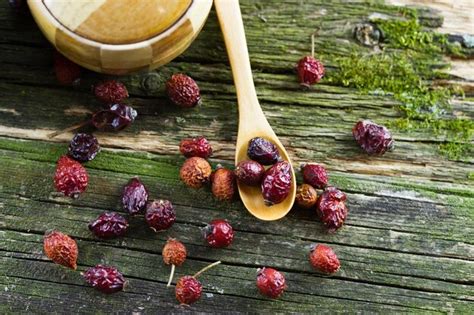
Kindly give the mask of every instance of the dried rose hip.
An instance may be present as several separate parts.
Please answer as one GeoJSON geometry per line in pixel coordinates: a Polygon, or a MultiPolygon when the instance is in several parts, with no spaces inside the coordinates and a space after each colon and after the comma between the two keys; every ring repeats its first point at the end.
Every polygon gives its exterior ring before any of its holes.
{"type": "Polygon", "coordinates": [[[230,170],[223,167],[219,165],[216,171],[212,173],[211,180],[212,183],[211,188],[213,194],[218,200],[225,201],[229,201],[233,199],[236,190],[235,177],[234,173],[230,170]]]}
{"type": "Polygon", "coordinates": [[[305,209],[309,209],[314,207],[317,201],[317,193],[316,191],[311,185],[307,184],[302,184],[297,187],[296,197],[295,198],[297,205],[301,208],[305,209]]]}
{"type": "Polygon", "coordinates": [[[90,222],[88,226],[89,230],[93,232],[97,237],[106,239],[111,238],[117,237],[125,235],[128,227],[128,223],[126,219],[118,213],[114,212],[105,212],[100,215],[94,221],[90,222]]]}
{"type": "Polygon", "coordinates": [[[96,128],[103,131],[118,131],[122,130],[130,125],[134,121],[137,116],[137,112],[131,107],[123,104],[118,103],[114,104],[108,109],[101,110],[93,114],[91,121],[92,125],[96,128]]]}
{"type": "Polygon", "coordinates": [[[97,138],[91,134],[77,133],[73,138],[70,143],[68,149],[68,155],[74,159],[80,162],[86,162],[94,159],[100,150],[100,147],[97,138]]]}
{"type": "Polygon", "coordinates": [[[246,185],[253,186],[259,186],[262,180],[263,176],[265,172],[265,168],[259,163],[255,161],[251,160],[246,160],[238,163],[236,168],[235,168],[234,172],[239,182],[246,185]]]}
{"type": "Polygon", "coordinates": [[[261,185],[263,197],[266,205],[269,206],[280,203],[287,197],[290,191],[292,182],[291,166],[288,162],[284,161],[283,162],[279,162],[274,165],[265,172],[261,185]]]}
{"type": "Polygon", "coordinates": [[[202,294],[202,284],[197,279],[198,276],[207,270],[221,263],[222,262],[218,261],[211,264],[202,269],[193,276],[184,276],[179,279],[176,285],[175,290],[175,294],[176,298],[180,303],[185,305],[189,305],[198,301],[202,294]]]}
{"type": "Polygon", "coordinates": [[[327,173],[324,167],[320,165],[316,164],[302,164],[301,169],[302,173],[304,182],[314,187],[315,188],[323,188],[327,185],[328,181],[328,178],[327,173]]]}
{"type": "Polygon", "coordinates": [[[172,265],[172,267],[167,286],[170,286],[174,275],[175,270],[175,266],[181,266],[186,259],[187,253],[186,248],[183,243],[173,238],[168,239],[168,240],[163,248],[162,253],[163,260],[166,265],[172,265]]]}
{"type": "Polygon", "coordinates": [[[53,232],[46,233],[44,237],[44,251],[47,257],[51,259],[55,263],[62,265],[75,270],[77,266],[78,249],[77,244],[71,237],[58,231],[51,231],[53,232]]]}
{"type": "Polygon", "coordinates": [[[232,227],[226,220],[220,219],[215,219],[210,222],[210,224],[206,225],[203,229],[203,234],[207,242],[211,247],[220,248],[229,246],[232,242],[234,237],[234,232],[232,227]]]}
{"type": "Polygon", "coordinates": [[[347,218],[348,210],[345,204],[346,199],[346,195],[335,187],[327,187],[325,191],[319,196],[317,203],[317,212],[320,219],[328,229],[331,233],[342,227],[342,226],[346,218],[347,218]]]}
{"type": "Polygon", "coordinates": [[[383,155],[385,152],[393,149],[394,143],[392,136],[388,129],[382,125],[378,125],[368,120],[364,120],[356,123],[352,131],[354,137],[356,141],[361,147],[364,150],[370,155],[383,155]]]}
{"type": "Polygon", "coordinates": [[[201,188],[205,183],[209,182],[212,171],[210,164],[204,159],[199,157],[191,157],[184,162],[180,170],[180,177],[187,186],[194,188],[201,188]]]}
{"type": "Polygon", "coordinates": [[[280,297],[283,293],[286,288],[287,288],[285,278],[282,273],[272,268],[264,267],[257,271],[257,282],[256,280],[257,287],[262,294],[270,298],[275,299],[280,297]]]}
{"type": "Polygon", "coordinates": [[[263,138],[257,137],[250,140],[247,152],[248,157],[253,160],[258,162],[263,165],[270,165],[274,164],[280,160],[280,155],[277,147],[273,143],[263,138]]]}
{"type": "Polygon", "coordinates": [[[123,83],[113,80],[108,80],[99,83],[94,86],[94,94],[98,100],[106,104],[113,104],[122,102],[125,99],[129,97],[128,91],[126,87],[123,83]]]}
{"type": "Polygon", "coordinates": [[[192,157],[200,157],[205,159],[209,158],[212,154],[212,148],[210,144],[206,138],[199,136],[201,137],[185,139],[181,140],[179,149],[182,154],[187,158],[192,157]]]}
{"type": "Polygon", "coordinates": [[[137,214],[142,211],[145,207],[148,200],[148,196],[149,196],[148,192],[146,188],[141,181],[137,178],[132,178],[126,186],[124,186],[122,194],[122,203],[123,207],[129,214],[133,215],[137,214]]]}
{"type": "Polygon", "coordinates": [[[309,86],[314,84],[318,82],[324,77],[325,71],[323,64],[318,60],[311,56],[306,56],[299,60],[297,67],[297,71],[299,80],[301,85],[305,87],[309,88],[309,86]]]}
{"type": "Polygon", "coordinates": [[[167,81],[166,86],[167,92],[170,99],[173,103],[181,107],[187,107],[185,108],[193,107],[200,104],[201,98],[200,94],[200,90],[196,82],[190,77],[184,74],[179,73],[174,75],[167,81]]]}
{"type": "Polygon", "coordinates": [[[146,221],[151,229],[156,232],[168,229],[174,224],[176,217],[175,211],[173,206],[170,201],[166,200],[155,200],[148,204],[147,207],[145,217],[146,221]]]}
{"type": "Polygon", "coordinates": [[[58,161],[54,178],[54,184],[57,191],[64,193],[65,196],[76,198],[83,192],[86,190],[88,183],[88,175],[86,169],[78,162],[64,155],[60,157],[58,161]]]}
{"type": "Polygon", "coordinates": [[[57,80],[61,85],[69,86],[74,85],[78,85],[80,82],[81,71],[81,67],[68,59],[58,52],[55,52],[54,57],[54,68],[57,80]]]}
{"type": "Polygon", "coordinates": [[[82,275],[88,284],[100,291],[104,293],[111,294],[123,290],[126,284],[126,282],[122,274],[114,267],[101,265],[100,264],[90,268],[82,275]]]}
{"type": "Polygon", "coordinates": [[[319,244],[314,247],[311,250],[309,259],[312,266],[316,269],[324,273],[330,274],[334,273],[338,271],[340,267],[340,263],[337,256],[330,246],[319,244]]]}

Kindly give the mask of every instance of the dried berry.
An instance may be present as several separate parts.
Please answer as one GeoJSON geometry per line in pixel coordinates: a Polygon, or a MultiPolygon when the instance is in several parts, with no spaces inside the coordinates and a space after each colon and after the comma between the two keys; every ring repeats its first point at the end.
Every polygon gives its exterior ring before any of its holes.
{"type": "Polygon", "coordinates": [[[168,240],[163,248],[162,253],[163,260],[166,265],[172,265],[172,267],[170,275],[167,286],[170,286],[174,275],[175,270],[175,266],[181,266],[186,259],[187,253],[186,248],[183,243],[173,238],[168,239],[168,240]]]}
{"type": "Polygon", "coordinates": [[[204,159],[199,157],[191,157],[184,162],[180,170],[180,177],[187,186],[194,188],[199,188],[208,182],[209,182],[212,171],[210,164],[204,159]]]}
{"type": "Polygon", "coordinates": [[[203,234],[208,244],[212,247],[218,248],[225,247],[229,246],[232,242],[234,237],[234,232],[232,227],[226,220],[220,219],[215,219],[210,222],[210,224],[206,225],[203,229],[203,234]]]}
{"type": "Polygon", "coordinates": [[[78,162],[65,155],[60,157],[58,161],[54,178],[54,184],[57,191],[61,192],[65,195],[69,197],[77,198],[80,194],[86,190],[88,183],[88,175],[86,169],[78,162]]]}
{"type": "Polygon", "coordinates": [[[317,204],[317,212],[320,219],[328,229],[331,233],[342,227],[342,226],[346,218],[347,218],[348,210],[345,204],[346,199],[346,195],[335,187],[328,187],[322,194],[318,199],[317,204]]]}
{"type": "Polygon", "coordinates": [[[314,247],[311,250],[309,259],[312,266],[316,269],[324,273],[330,274],[334,273],[338,271],[340,267],[340,263],[337,256],[331,247],[319,244],[314,247]]]}
{"type": "Polygon", "coordinates": [[[368,120],[366,120],[357,122],[352,131],[354,137],[356,141],[361,147],[364,150],[370,155],[383,155],[385,152],[393,149],[394,143],[392,136],[388,129],[382,125],[378,125],[368,120]]]}
{"type": "Polygon", "coordinates": [[[246,160],[238,163],[236,168],[235,168],[234,172],[239,182],[246,185],[253,186],[259,186],[262,180],[263,176],[265,172],[265,168],[259,163],[255,161],[251,160],[246,160]]]}
{"type": "Polygon", "coordinates": [[[137,178],[132,178],[126,186],[124,186],[122,194],[122,203],[123,207],[129,214],[134,215],[145,209],[146,204],[148,200],[148,195],[149,197],[148,191],[141,181],[137,178]]]}
{"type": "Polygon", "coordinates": [[[258,162],[263,165],[270,165],[274,164],[280,160],[280,155],[277,147],[273,143],[263,138],[257,137],[250,140],[247,152],[249,158],[258,162]]]}
{"type": "Polygon", "coordinates": [[[301,169],[302,173],[304,182],[314,187],[314,188],[318,188],[322,189],[326,186],[328,182],[328,178],[327,173],[324,167],[318,164],[302,164],[301,169]]]}
{"type": "Polygon", "coordinates": [[[55,52],[54,57],[54,68],[57,80],[61,85],[69,86],[74,85],[78,85],[80,82],[81,71],[81,67],[75,63],[71,61],[58,52],[55,52]]]}
{"type": "Polygon", "coordinates": [[[123,83],[113,80],[109,80],[98,83],[94,88],[94,93],[97,99],[102,102],[106,104],[114,104],[122,102],[125,99],[129,97],[128,91],[126,87],[123,83]]]}
{"type": "Polygon", "coordinates": [[[291,189],[292,180],[291,167],[289,163],[285,161],[281,162],[278,162],[266,171],[263,177],[262,184],[261,183],[262,192],[265,204],[269,206],[280,203],[287,197],[291,189]]]}
{"type": "Polygon", "coordinates": [[[200,157],[205,159],[209,158],[212,154],[212,148],[210,144],[207,139],[201,136],[201,137],[185,139],[181,140],[179,149],[182,154],[187,158],[192,157],[200,157]]]}
{"type": "Polygon", "coordinates": [[[123,290],[126,284],[126,282],[122,274],[114,267],[101,265],[100,264],[90,268],[82,275],[88,284],[100,291],[108,294],[117,292],[123,290]]]}
{"type": "Polygon", "coordinates": [[[155,200],[148,204],[147,207],[145,217],[146,220],[151,229],[156,232],[170,228],[174,224],[176,217],[175,211],[173,206],[170,201],[166,200],[155,200]]]}
{"type": "Polygon", "coordinates": [[[317,201],[317,193],[316,191],[311,185],[307,184],[302,184],[297,187],[297,190],[295,199],[297,204],[300,208],[307,209],[314,207],[317,201]]]}
{"type": "Polygon", "coordinates": [[[97,237],[106,239],[111,238],[117,237],[125,235],[128,228],[128,223],[126,219],[118,213],[114,212],[105,212],[100,215],[93,221],[89,223],[88,227],[97,237]]]}
{"type": "Polygon", "coordinates": [[[78,249],[77,244],[71,237],[58,231],[51,231],[53,232],[46,233],[44,237],[44,251],[47,257],[51,259],[55,263],[62,265],[75,270],[77,266],[78,249]]]}
{"type": "Polygon", "coordinates": [[[199,104],[201,100],[200,91],[198,86],[196,82],[190,77],[184,74],[179,73],[174,75],[167,81],[166,86],[167,92],[170,99],[173,103],[181,107],[193,107],[199,104]]]}
{"type": "Polygon", "coordinates": [[[275,299],[280,297],[283,293],[286,288],[287,288],[285,278],[283,274],[273,268],[263,267],[257,271],[257,279],[256,281],[257,287],[262,294],[270,298],[275,299]]]}
{"type": "Polygon", "coordinates": [[[297,67],[297,71],[299,79],[301,85],[308,88],[309,86],[314,84],[320,81],[323,77],[325,73],[325,69],[322,63],[318,60],[311,56],[306,56],[299,60],[297,67]]]}
{"type": "Polygon", "coordinates": [[[94,159],[100,150],[100,147],[97,138],[91,134],[77,133],[73,138],[70,143],[68,149],[68,155],[74,159],[80,162],[86,162],[94,159]]]}
{"type": "Polygon", "coordinates": [[[218,166],[218,169],[212,174],[211,179],[212,184],[211,189],[213,194],[218,200],[225,201],[229,201],[233,199],[236,190],[235,177],[234,173],[231,170],[218,166]]]}
{"type": "Polygon", "coordinates": [[[122,130],[130,125],[134,121],[137,116],[137,112],[131,107],[123,104],[117,103],[119,104],[113,104],[109,109],[101,110],[93,114],[91,121],[92,125],[96,128],[103,131],[118,131],[122,130]]]}
{"type": "Polygon", "coordinates": [[[11,8],[17,13],[24,13],[28,11],[28,7],[26,1],[27,0],[8,0],[8,2],[11,8]]]}
{"type": "Polygon", "coordinates": [[[184,276],[179,279],[176,285],[175,290],[175,294],[176,298],[181,304],[188,305],[194,303],[200,299],[202,292],[202,285],[197,279],[198,276],[207,270],[221,263],[222,262],[218,261],[211,264],[202,269],[193,276],[184,276]]]}

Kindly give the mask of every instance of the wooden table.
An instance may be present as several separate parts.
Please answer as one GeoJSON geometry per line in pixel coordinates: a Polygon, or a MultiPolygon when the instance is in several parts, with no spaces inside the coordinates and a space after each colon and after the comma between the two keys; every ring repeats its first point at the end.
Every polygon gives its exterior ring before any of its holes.
{"type": "MultiPolygon", "coordinates": [[[[367,157],[354,143],[350,130],[357,119],[366,118],[386,122],[402,116],[392,96],[359,94],[355,89],[322,82],[310,91],[301,91],[292,71],[293,64],[310,50],[309,36],[325,17],[317,49],[327,66],[329,78],[338,68],[334,58],[355,49],[364,50],[351,37],[351,28],[372,12],[394,15],[397,10],[391,7],[354,2],[323,4],[319,1],[246,1],[242,5],[255,81],[261,103],[270,122],[287,147],[296,165],[308,160],[326,164],[330,174],[330,182],[347,193],[350,212],[345,227],[333,234],[327,234],[313,211],[294,210],[285,218],[276,222],[261,222],[252,217],[238,201],[226,204],[213,199],[208,189],[194,190],[186,188],[179,180],[178,172],[183,159],[177,150],[180,138],[202,134],[209,138],[215,150],[212,163],[232,164],[237,126],[236,98],[226,54],[214,12],[194,44],[184,55],[160,70],[121,78],[131,93],[130,103],[140,114],[132,127],[120,133],[96,133],[103,149],[95,160],[86,164],[90,177],[89,189],[77,200],[66,198],[55,192],[52,184],[55,162],[66,151],[71,132],[48,140],[49,133],[83,120],[100,107],[89,88],[100,76],[86,71],[78,88],[62,87],[56,82],[52,68],[52,49],[29,16],[15,16],[3,0],[0,5],[0,261],[0,309],[2,313],[146,313],[191,311],[271,313],[278,312],[379,312],[474,313],[474,220],[473,155],[449,161],[438,153],[437,146],[444,138],[427,130],[407,131],[394,130],[396,149],[382,157],[367,157]],[[87,223],[105,210],[121,210],[119,198],[122,186],[133,176],[139,176],[149,188],[152,198],[170,199],[177,208],[177,221],[169,231],[155,234],[146,227],[142,217],[132,218],[128,237],[100,242],[87,230],[87,223]],[[79,248],[78,271],[99,263],[107,263],[118,267],[130,282],[127,291],[108,296],[99,293],[86,285],[80,274],[53,264],[42,252],[42,236],[48,229],[58,229],[76,238],[79,248]],[[199,302],[189,307],[179,306],[174,297],[174,289],[165,287],[169,268],[162,263],[161,249],[168,236],[179,237],[188,247],[189,259],[177,271],[177,277],[193,273],[211,261],[222,260],[222,264],[201,277],[205,292],[199,302]],[[185,72],[196,79],[202,90],[203,106],[190,110],[177,109],[168,103],[162,85],[173,72],[185,72]],[[228,249],[211,249],[204,244],[199,228],[213,218],[227,218],[237,231],[234,243],[228,249]],[[259,295],[255,286],[256,269],[262,266],[272,266],[284,272],[289,288],[279,300],[270,300],[259,295]],[[334,248],[342,263],[341,271],[329,278],[312,270],[307,257],[311,243],[326,243],[334,248]]],[[[454,111],[472,118],[474,114],[472,98],[453,101],[454,111]]]]}

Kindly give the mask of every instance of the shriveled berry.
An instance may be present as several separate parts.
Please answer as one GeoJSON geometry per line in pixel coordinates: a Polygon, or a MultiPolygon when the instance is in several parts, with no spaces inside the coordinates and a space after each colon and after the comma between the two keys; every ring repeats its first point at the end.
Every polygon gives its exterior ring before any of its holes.
{"type": "Polygon", "coordinates": [[[86,162],[94,159],[100,150],[100,147],[97,139],[94,135],[90,134],[81,133],[77,133],[73,138],[70,143],[68,149],[68,155],[74,159],[80,162],[86,162]]]}
{"type": "Polygon", "coordinates": [[[189,138],[181,140],[179,149],[182,154],[187,158],[192,157],[200,157],[205,159],[209,158],[212,154],[212,148],[208,140],[201,136],[194,138],[189,138]]]}
{"type": "Polygon", "coordinates": [[[175,211],[173,206],[170,201],[166,200],[155,200],[148,204],[146,211],[145,218],[149,226],[152,230],[156,232],[168,229],[174,224],[176,217],[175,211]]]}
{"type": "Polygon", "coordinates": [[[253,160],[258,162],[263,165],[270,165],[274,164],[280,160],[280,155],[278,149],[276,145],[265,139],[260,137],[255,137],[257,138],[252,138],[249,142],[247,153],[248,157],[253,160]]]}
{"type": "Polygon", "coordinates": [[[323,77],[325,73],[325,69],[322,63],[318,60],[311,56],[305,56],[299,60],[297,67],[297,71],[299,80],[301,85],[305,87],[308,87],[320,81],[323,77]]]}
{"type": "Polygon", "coordinates": [[[320,219],[328,229],[331,233],[342,227],[342,226],[347,217],[348,210],[345,204],[346,199],[346,195],[338,189],[334,187],[329,187],[319,196],[317,203],[317,212],[320,219]]]}
{"type": "Polygon", "coordinates": [[[129,97],[128,91],[126,87],[123,83],[113,80],[106,80],[108,81],[103,81],[94,86],[94,93],[97,99],[105,104],[114,104],[122,102],[125,99],[129,97]]]}
{"type": "Polygon", "coordinates": [[[213,174],[212,172],[211,181],[212,182],[211,189],[213,194],[218,200],[225,201],[229,201],[233,199],[235,194],[236,188],[235,177],[234,172],[230,170],[222,167],[219,167],[213,174]]]}
{"type": "Polygon", "coordinates": [[[352,130],[353,135],[356,141],[364,151],[365,151],[370,155],[383,155],[385,152],[393,149],[394,143],[392,136],[389,130],[385,127],[372,122],[368,120],[364,120],[356,123],[352,130]]]}
{"type": "Polygon", "coordinates": [[[115,212],[104,212],[97,217],[94,221],[90,222],[88,226],[89,230],[93,232],[97,237],[106,239],[111,238],[117,237],[125,235],[128,228],[128,223],[126,219],[122,216],[115,212]]]}
{"type": "Polygon", "coordinates": [[[253,186],[259,186],[262,180],[263,176],[265,172],[265,168],[259,163],[255,161],[251,160],[246,160],[238,163],[234,171],[238,181],[242,184],[253,186]]]}
{"type": "Polygon", "coordinates": [[[205,184],[209,182],[212,171],[210,164],[204,159],[199,157],[191,157],[184,162],[180,170],[180,177],[185,184],[190,187],[195,188],[201,188],[205,184]]]}
{"type": "Polygon", "coordinates": [[[130,125],[134,121],[137,116],[137,112],[131,107],[127,105],[118,103],[112,105],[107,109],[101,110],[93,114],[91,121],[92,125],[96,128],[103,131],[118,131],[122,130],[130,125]]]}
{"type": "Polygon", "coordinates": [[[203,229],[203,234],[208,244],[212,247],[218,248],[225,247],[229,246],[232,242],[234,237],[234,232],[232,227],[226,220],[220,219],[213,220],[207,225],[203,229]]]}
{"type": "Polygon", "coordinates": [[[316,269],[324,273],[330,274],[334,273],[338,271],[340,267],[340,263],[336,254],[331,247],[321,244],[319,244],[314,247],[311,250],[309,259],[312,266],[316,269]]]}
{"type": "Polygon", "coordinates": [[[86,190],[88,183],[88,175],[86,169],[78,162],[65,155],[60,157],[58,161],[54,178],[54,184],[57,191],[61,192],[65,195],[69,197],[77,198],[80,194],[86,190]]]}
{"type": "Polygon", "coordinates": [[[200,104],[201,98],[200,94],[200,90],[196,82],[190,77],[184,74],[179,73],[174,75],[167,81],[166,86],[167,92],[170,99],[173,103],[181,107],[187,107],[185,108],[193,107],[200,104]]]}
{"type": "Polygon", "coordinates": [[[77,266],[78,249],[77,244],[71,237],[58,231],[51,231],[53,232],[46,233],[43,240],[44,244],[44,251],[47,257],[51,259],[55,263],[62,265],[75,270],[77,266]]]}
{"type": "Polygon", "coordinates": [[[302,164],[301,169],[302,173],[304,182],[314,187],[315,188],[323,188],[327,185],[328,181],[328,176],[325,168],[322,166],[318,164],[302,164]]]}
{"type": "Polygon", "coordinates": [[[23,13],[27,12],[28,8],[26,1],[27,0],[8,0],[8,2],[11,8],[17,13],[23,13]]]}
{"type": "Polygon", "coordinates": [[[262,294],[270,298],[275,299],[280,297],[283,293],[286,288],[287,288],[285,278],[283,274],[273,268],[263,267],[257,271],[257,279],[256,281],[257,287],[262,294]]]}
{"type": "Polygon", "coordinates": [[[173,238],[168,239],[168,240],[163,248],[162,253],[163,260],[166,265],[172,265],[171,271],[168,282],[167,286],[170,286],[174,275],[175,266],[181,266],[186,259],[187,253],[186,248],[183,243],[173,238]]]}
{"type": "Polygon", "coordinates": [[[295,199],[298,207],[305,209],[309,209],[314,207],[317,201],[318,196],[316,191],[311,185],[307,184],[302,184],[297,187],[296,195],[295,199]]]}
{"type": "Polygon", "coordinates": [[[202,294],[202,284],[195,277],[191,276],[182,276],[178,281],[175,288],[175,295],[177,300],[182,304],[190,305],[190,304],[194,303],[199,300],[202,294]]]}
{"type": "Polygon", "coordinates": [[[145,209],[146,204],[149,196],[148,191],[142,182],[137,178],[132,178],[126,186],[124,186],[122,193],[122,203],[123,207],[129,214],[134,215],[145,209]]]}
{"type": "Polygon", "coordinates": [[[81,71],[81,67],[75,63],[68,59],[58,52],[55,52],[54,57],[54,69],[58,83],[65,86],[78,85],[80,82],[81,71]]]}
{"type": "Polygon", "coordinates": [[[124,290],[126,282],[122,274],[115,267],[102,265],[99,264],[94,267],[89,268],[83,275],[83,276],[87,283],[101,292],[109,294],[124,290]]]}
{"type": "Polygon", "coordinates": [[[291,189],[292,180],[291,167],[289,163],[285,161],[277,163],[268,169],[264,174],[261,186],[262,190],[262,194],[266,205],[269,206],[280,203],[285,200],[289,193],[291,189]]]}

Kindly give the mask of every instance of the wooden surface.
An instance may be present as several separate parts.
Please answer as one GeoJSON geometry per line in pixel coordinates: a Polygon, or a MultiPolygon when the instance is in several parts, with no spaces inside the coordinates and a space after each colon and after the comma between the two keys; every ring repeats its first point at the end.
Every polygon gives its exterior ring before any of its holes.
{"type": "MultiPolygon", "coordinates": [[[[327,165],[331,182],[347,193],[350,212],[345,227],[334,234],[327,234],[312,211],[293,210],[285,219],[274,222],[259,222],[237,202],[226,204],[215,201],[208,190],[190,190],[178,180],[179,167],[184,160],[178,153],[179,139],[201,133],[210,139],[215,149],[212,163],[233,164],[237,128],[236,98],[226,54],[215,14],[211,14],[204,30],[186,53],[159,71],[124,77],[131,94],[130,102],[140,114],[132,127],[118,134],[96,133],[103,149],[96,159],[86,165],[90,176],[90,188],[77,201],[62,197],[53,190],[52,178],[57,158],[65,152],[71,133],[48,141],[47,134],[82,120],[101,106],[90,93],[90,85],[98,81],[98,75],[86,72],[78,89],[59,87],[52,71],[52,49],[29,17],[14,17],[4,1],[0,3],[0,262],[0,312],[5,313],[107,313],[111,312],[144,313],[195,311],[210,312],[297,312],[302,313],[357,312],[400,313],[407,312],[472,314],[474,299],[474,222],[473,153],[451,161],[439,155],[437,146],[445,137],[426,130],[395,132],[396,150],[381,157],[368,157],[355,146],[350,131],[355,121],[361,118],[389,121],[401,116],[396,101],[389,96],[358,94],[356,90],[322,82],[309,92],[302,92],[291,69],[297,59],[310,51],[310,35],[325,15],[324,27],[317,41],[317,52],[327,66],[329,77],[337,68],[336,57],[354,50],[369,52],[351,40],[350,29],[372,12],[394,15],[397,11],[391,7],[361,3],[287,0],[258,2],[245,0],[242,6],[257,93],[266,115],[296,164],[306,161],[317,161],[327,165]],[[119,210],[120,188],[136,174],[149,186],[152,198],[169,198],[177,207],[177,222],[168,232],[155,234],[145,227],[142,217],[132,220],[128,237],[100,242],[89,233],[86,224],[104,210],[119,210]],[[78,271],[101,262],[116,265],[131,283],[125,292],[105,297],[86,285],[79,274],[54,265],[42,254],[42,235],[54,227],[76,238],[79,246],[78,271]],[[179,306],[166,282],[169,268],[161,262],[161,249],[168,236],[179,237],[188,246],[189,258],[177,271],[177,276],[192,274],[211,261],[222,260],[222,264],[201,277],[205,292],[199,302],[190,307],[179,306]],[[178,71],[187,73],[196,79],[202,90],[203,106],[190,110],[178,109],[167,103],[162,84],[171,74],[178,71]],[[289,287],[280,300],[272,301],[259,296],[254,284],[256,269],[264,265],[276,267],[286,274],[289,287]],[[235,243],[228,249],[210,249],[203,243],[199,228],[210,218],[227,218],[236,230],[235,243]],[[341,269],[334,277],[326,277],[312,270],[307,260],[310,245],[315,242],[327,243],[334,248],[342,263],[341,269]]],[[[472,95],[452,102],[456,114],[474,118],[472,95]]]]}

